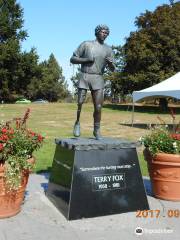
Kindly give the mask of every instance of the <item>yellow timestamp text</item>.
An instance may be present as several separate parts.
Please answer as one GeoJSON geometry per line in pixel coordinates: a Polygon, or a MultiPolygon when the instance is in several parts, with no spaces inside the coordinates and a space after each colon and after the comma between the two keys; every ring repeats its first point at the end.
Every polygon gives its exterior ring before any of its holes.
{"type": "Polygon", "coordinates": [[[137,210],[136,213],[136,217],[139,218],[157,218],[161,217],[178,218],[180,217],[180,210],[178,209],[169,209],[166,211],[161,212],[161,210],[157,209],[153,209],[155,210],[137,210]]]}

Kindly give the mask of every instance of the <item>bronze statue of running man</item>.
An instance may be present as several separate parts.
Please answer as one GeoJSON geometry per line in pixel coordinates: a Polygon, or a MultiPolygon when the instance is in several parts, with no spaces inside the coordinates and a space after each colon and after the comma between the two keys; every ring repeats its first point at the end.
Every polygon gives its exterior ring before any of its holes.
{"type": "Polygon", "coordinates": [[[93,133],[94,137],[98,140],[102,138],[100,133],[101,111],[104,98],[103,93],[104,87],[104,83],[103,74],[106,67],[108,67],[111,71],[115,71],[115,65],[113,59],[113,53],[112,48],[104,43],[105,40],[109,34],[109,28],[105,25],[98,25],[95,29],[95,33],[96,39],[92,41],[86,41],[82,42],[75,52],[74,51],[72,58],[71,56],[70,62],[74,64],[81,64],[81,69],[80,78],[78,84],[78,101],[77,118],[74,127],[73,133],[75,137],[80,137],[80,117],[82,106],[85,100],[88,88],[91,92],[94,107],[94,115],[93,113],[94,121],[94,129],[93,133]]]}

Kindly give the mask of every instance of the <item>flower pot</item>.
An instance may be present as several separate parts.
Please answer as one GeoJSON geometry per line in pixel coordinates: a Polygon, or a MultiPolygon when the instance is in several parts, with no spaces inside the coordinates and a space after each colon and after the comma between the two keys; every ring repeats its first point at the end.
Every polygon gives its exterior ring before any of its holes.
{"type": "Polygon", "coordinates": [[[180,155],[176,154],[159,153],[154,157],[153,158],[147,147],[144,151],[144,156],[146,161],[147,161],[149,173],[152,185],[152,189],[155,197],[166,200],[175,201],[180,201],[180,155]]]}
{"type": "MultiPolygon", "coordinates": [[[[22,179],[20,187],[16,190],[11,191],[7,191],[5,183],[4,174],[4,165],[0,165],[0,218],[5,218],[13,216],[20,212],[22,203],[24,199],[24,197],[25,191],[29,176],[29,171],[25,170],[22,174],[22,179]]],[[[30,162],[32,161],[32,164],[34,164],[34,160],[31,159],[30,162]]]]}

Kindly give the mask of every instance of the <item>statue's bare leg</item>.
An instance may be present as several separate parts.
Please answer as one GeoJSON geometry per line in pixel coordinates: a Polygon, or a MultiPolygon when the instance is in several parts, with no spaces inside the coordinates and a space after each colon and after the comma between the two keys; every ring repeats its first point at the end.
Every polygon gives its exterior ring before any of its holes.
{"type": "Polygon", "coordinates": [[[103,95],[103,89],[99,89],[97,90],[93,90],[91,91],[94,107],[94,115],[93,113],[94,121],[94,129],[93,134],[97,140],[101,139],[102,138],[100,132],[100,127],[101,115],[101,111],[104,98],[103,95]]]}
{"type": "Polygon", "coordinates": [[[74,127],[73,131],[73,135],[76,137],[79,137],[80,135],[80,117],[82,106],[83,102],[84,103],[86,96],[87,90],[85,89],[80,89],[82,88],[78,89],[78,102],[77,117],[74,127]]]}

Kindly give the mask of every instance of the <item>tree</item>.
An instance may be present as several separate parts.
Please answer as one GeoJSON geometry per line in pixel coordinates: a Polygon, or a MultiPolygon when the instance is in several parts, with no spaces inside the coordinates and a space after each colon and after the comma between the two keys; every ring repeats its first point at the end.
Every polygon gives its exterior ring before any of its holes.
{"type": "Polygon", "coordinates": [[[15,89],[15,83],[17,78],[16,73],[18,63],[20,59],[20,42],[25,39],[27,35],[26,31],[22,30],[23,24],[23,11],[19,4],[14,0],[0,0],[0,99],[7,100],[11,99],[11,94],[15,89]]]}
{"type": "MultiPolygon", "coordinates": [[[[126,40],[126,42],[123,47],[122,56],[119,56],[124,60],[123,68],[119,70],[119,75],[113,74],[110,76],[114,77],[118,84],[117,85],[124,94],[131,93],[135,90],[139,90],[153,85],[167,78],[180,71],[180,2],[175,3],[172,0],[170,5],[163,5],[156,8],[154,12],[147,11],[136,18],[135,25],[137,26],[137,30],[130,33],[130,36],[126,40]]],[[[119,89],[115,87],[117,90],[119,89]]]]}
{"type": "Polygon", "coordinates": [[[38,84],[35,79],[32,79],[32,82],[31,82],[28,87],[30,93],[34,87],[36,93],[34,97],[39,98],[44,98],[50,101],[57,101],[58,99],[62,99],[66,97],[69,93],[67,88],[68,88],[67,84],[64,77],[62,73],[62,69],[59,65],[54,55],[52,54],[51,54],[48,60],[41,63],[39,66],[41,70],[41,76],[38,80],[38,84]]]}
{"type": "Polygon", "coordinates": [[[36,98],[36,94],[38,87],[42,74],[42,70],[38,62],[39,58],[35,48],[33,48],[29,51],[31,52],[23,52],[21,55],[20,59],[16,73],[17,77],[16,86],[16,91],[18,94],[26,97],[32,99],[36,98]],[[30,86],[31,85],[32,86],[33,85],[32,90],[30,86]],[[33,83],[34,83],[36,84],[32,84],[33,83]],[[31,89],[32,91],[29,90],[31,89]]]}
{"type": "Polygon", "coordinates": [[[118,99],[121,97],[123,100],[124,96],[124,95],[127,91],[127,89],[128,83],[124,82],[127,80],[123,78],[123,73],[122,73],[124,66],[124,54],[123,52],[124,50],[122,46],[112,46],[112,47],[114,54],[114,59],[116,67],[116,71],[114,72],[112,72],[107,69],[107,71],[105,74],[105,78],[106,82],[105,87],[105,95],[111,95],[112,100],[113,99],[118,99]]]}
{"type": "Polygon", "coordinates": [[[27,32],[23,30],[23,11],[19,4],[14,0],[0,0],[0,100],[11,101],[19,97],[27,97],[31,99],[35,99],[39,97],[43,97],[51,101],[56,101],[60,98],[63,98],[69,94],[65,80],[62,74],[62,68],[58,64],[53,54],[51,54],[48,60],[43,62],[44,63],[39,63],[39,57],[37,53],[35,48],[33,48],[28,52],[21,52],[21,41],[25,40],[27,36],[27,32]]]}
{"type": "Polygon", "coordinates": [[[164,5],[159,7],[153,12],[148,11],[137,18],[135,23],[138,28],[136,32],[131,33],[129,38],[128,38],[124,47],[125,51],[125,66],[124,71],[132,84],[131,91],[136,90],[142,89],[157,83],[167,78],[180,70],[180,3],[175,3],[172,5],[164,5]]]}
{"type": "Polygon", "coordinates": [[[70,80],[72,81],[73,86],[75,90],[74,94],[77,95],[78,91],[78,80],[79,82],[81,76],[81,72],[80,68],[81,69],[79,65],[77,69],[77,70],[74,74],[74,64],[73,66],[73,75],[70,80]]]}

